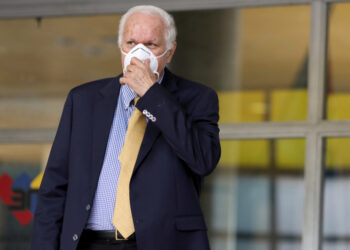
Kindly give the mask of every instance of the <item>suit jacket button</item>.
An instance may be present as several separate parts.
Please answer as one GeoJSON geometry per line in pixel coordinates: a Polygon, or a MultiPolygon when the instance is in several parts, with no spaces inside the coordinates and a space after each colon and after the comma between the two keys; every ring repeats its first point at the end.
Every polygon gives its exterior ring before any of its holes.
{"type": "Polygon", "coordinates": [[[87,206],[86,204],[86,211],[89,211],[91,207],[89,203],[87,206]]]}
{"type": "Polygon", "coordinates": [[[78,236],[79,235],[75,234],[73,236],[73,241],[77,241],[78,240],[78,236]]]}
{"type": "Polygon", "coordinates": [[[142,114],[143,113],[145,116],[147,114],[147,110],[143,110],[142,114]]]}

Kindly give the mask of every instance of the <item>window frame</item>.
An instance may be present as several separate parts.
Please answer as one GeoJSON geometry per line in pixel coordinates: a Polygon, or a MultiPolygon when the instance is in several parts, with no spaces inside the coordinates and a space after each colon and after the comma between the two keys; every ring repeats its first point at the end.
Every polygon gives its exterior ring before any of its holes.
{"type": "MultiPolygon", "coordinates": [[[[232,8],[294,5],[307,4],[311,5],[311,19],[309,49],[308,76],[308,113],[307,120],[302,122],[269,122],[220,124],[220,140],[264,139],[283,138],[302,138],[306,139],[304,219],[302,237],[302,250],[322,249],[322,234],[324,187],[324,153],[325,139],[331,137],[350,137],[350,121],[325,121],[325,92],[327,49],[328,17],[328,4],[339,2],[350,2],[350,0],[237,0],[196,1],[180,0],[175,2],[168,0],[164,1],[159,0],[151,2],[169,11],[232,8]]],[[[57,0],[48,1],[44,4],[38,0],[22,1],[0,0],[0,19],[13,18],[63,16],[72,16],[94,14],[101,14],[122,13],[132,5],[126,0],[118,1],[96,0],[85,2],[57,0]]],[[[53,141],[56,129],[46,128],[48,129],[0,129],[0,143],[44,143],[53,141]]],[[[143,3],[143,1],[137,1],[132,4],[143,3]]]]}

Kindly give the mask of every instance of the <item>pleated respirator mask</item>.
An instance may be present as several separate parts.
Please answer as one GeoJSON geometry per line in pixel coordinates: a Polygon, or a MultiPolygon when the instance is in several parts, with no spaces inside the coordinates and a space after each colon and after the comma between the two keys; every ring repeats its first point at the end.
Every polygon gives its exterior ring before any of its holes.
{"type": "Polygon", "coordinates": [[[150,49],[149,49],[141,43],[139,43],[134,47],[127,53],[125,53],[121,48],[121,52],[125,55],[123,72],[125,73],[127,69],[127,67],[130,63],[132,58],[135,57],[142,61],[143,63],[146,59],[150,59],[150,67],[151,71],[159,77],[159,73],[157,72],[158,66],[158,61],[157,59],[165,55],[168,51],[169,50],[165,50],[161,55],[157,56],[154,55],[150,49]]]}

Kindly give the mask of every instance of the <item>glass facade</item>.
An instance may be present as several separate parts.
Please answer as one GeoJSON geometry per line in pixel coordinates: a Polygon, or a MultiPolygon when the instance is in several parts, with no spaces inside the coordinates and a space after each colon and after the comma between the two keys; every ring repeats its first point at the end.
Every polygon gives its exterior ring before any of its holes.
{"type": "MultiPolygon", "coordinates": [[[[310,26],[310,6],[289,6],[277,7],[181,12],[174,14],[179,29],[178,50],[170,67],[175,72],[210,86],[219,93],[220,123],[232,123],[276,121],[302,121],[307,119],[307,74],[308,49],[310,26]]],[[[208,221],[212,250],[223,250],[300,249],[303,218],[305,139],[292,139],[262,140],[223,140],[221,161],[216,171],[206,179],[202,196],[203,207],[208,221]]]]}
{"type": "Polygon", "coordinates": [[[326,76],[327,83],[326,87],[327,95],[327,120],[350,120],[350,113],[348,108],[350,104],[350,73],[348,65],[350,60],[350,36],[348,30],[348,24],[350,21],[350,3],[339,3],[330,5],[329,10],[329,26],[328,45],[327,78],[326,76]]]}
{"type": "MultiPolygon", "coordinates": [[[[252,124],[265,135],[255,138],[249,137],[241,139],[225,136],[222,141],[222,156],[216,171],[205,179],[201,199],[213,250],[311,250],[302,241],[313,236],[304,228],[308,206],[307,193],[318,193],[306,188],[310,182],[307,173],[315,174],[319,166],[325,176],[320,187],[323,204],[320,231],[323,250],[344,250],[350,247],[350,230],[348,220],[350,182],[348,176],[350,160],[347,150],[350,146],[349,131],[343,130],[338,133],[329,121],[349,122],[350,88],[348,66],[350,62],[350,39],[348,28],[350,13],[350,3],[329,4],[319,1],[328,6],[328,34],[325,84],[325,101],[318,104],[325,108],[322,121],[310,122],[310,90],[310,75],[314,70],[308,62],[315,38],[315,24],[327,17],[317,15],[317,4],[285,6],[262,7],[256,2],[249,8],[230,8],[218,10],[183,11],[173,12],[178,29],[178,47],[172,62],[168,67],[176,74],[205,84],[215,89],[219,97],[221,127],[230,126],[241,129],[252,124]],[[277,135],[266,131],[265,124],[296,124],[302,123],[299,135],[289,136],[293,129],[277,135]],[[317,155],[311,155],[316,144],[309,145],[310,134],[321,137],[323,151],[317,155]],[[309,159],[322,159],[320,166],[310,165],[309,159]]],[[[0,20],[0,111],[0,250],[29,249],[33,213],[36,192],[39,186],[51,145],[51,140],[44,143],[28,142],[2,136],[9,131],[37,131],[57,128],[65,97],[70,89],[82,83],[101,78],[116,76],[121,72],[120,53],[117,44],[117,31],[120,15],[101,15],[97,16],[86,16],[0,20]]]]}
{"type": "MultiPolygon", "coordinates": [[[[323,250],[343,250],[350,248],[350,231],[348,211],[350,207],[349,196],[350,198],[350,180],[349,176],[350,160],[347,149],[350,145],[350,138],[325,138],[324,177],[324,202],[323,225],[323,250]]],[[[326,87],[327,104],[326,109],[326,118],[331,121],[350,120],[350,113],[348,107],[350,103],[350,73],[348,69],[348,65],[350,58],[350,37],[347,31],[347,24],[350,20],[350,3],[337,3],[329,5],[328,49],[326,87]]]]}
{"type": "Polygon", "coordinates": [[[325,184],[324,207],[324,211],[323,242],[324,250],[336,250],[349,249],[350,245],[350,224],[346,222],[350,221],[350,216],[348,212],[350,208],[350,199],[349,201],[350,193],[350,157],[347,149],[350,147],[350,138],[326,138],[325,171],[325,184]]]}
{"type": "Polygon", "coordinates": [[[220,101],[221,123],[257,122],[268,121],[301,121],[307,118],[307,92],[308,48],[310,28],[310,6],[289,6],[285,7],[251,8],[241,9],[182,12],[174,14],[179,29],[178,44],[178,50],[171,65],[175,72],[188,78],[202,82],[212,87],[218,91],[220,101]]]}
{"type": "Polygon", "coordinates": [[[301,236],[303,216],[305,139],[279,139],[277,140],[242,140],[222,141],[222,156],[217,170],[206,179],[202,197],[203,206],[209,226],[209,233],[213,249],[259,250],[264,249],[300,249],[301,236]],[[301,148],[292,157],[287,153],[297,146],[301,148]]]}

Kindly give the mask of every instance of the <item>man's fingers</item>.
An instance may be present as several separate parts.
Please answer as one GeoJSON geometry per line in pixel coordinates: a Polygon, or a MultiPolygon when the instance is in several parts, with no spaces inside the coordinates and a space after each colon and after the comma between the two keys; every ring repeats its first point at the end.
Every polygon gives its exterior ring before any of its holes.
{"type": "Polygon", "coordinates": [[[137,75],[139,75],[134,72],[133,72],[128,71],[124,73],[123,76],[124,80],[127,81],[131,79],[133,79],[137,78],[137,75]]]}
{"type": "Polygon", "coordinates": [[[131,62],[127,67],[127,71],[134,72],[142,72],[140,71],[147,72],[149,69],[149,64],[148,66],[146,65],[138,59],[137,58],[133,58],[131,61],[131,62]],[[134,59],[136,60],[133,60],[134,59]]]}
{"type": "Polygon", "coordinates": [[[119,81],[121,85],[127,85],[131,87],[133,89],[132,85],[133,86],[135,86],[135,84],[133,80],[133,79],[126,77],[128,76],[124,76],[120,78],[119,81]]]}
{"type": "Polygon", "coordinates": [[[137,58],[135,57],[133,57],[130,62],[130,66],[131,65],[137,66],[145,70],[150,70],[150,60],[149,58],[147,59],[143,62],[137,58]]]}
{"type": "Polygon", "coordinates": [[[119,80],[120,84],[122,85],[126,84],[126,78],[125,77],[121,77],[119,80]]]}
{"type": "Polygon", "coordinates": [[[132,64],[128,65],[126,69],[127,69],[127,72],[134,72],[138,70],[138,66],[134,65],[130,65],[132,64]]]}
{"type": "Polygon", "coordinates": [[[135,57],[133,57],[130,62],[130,65],[143,66],[143,62],[137,58],[135,57]]]}

